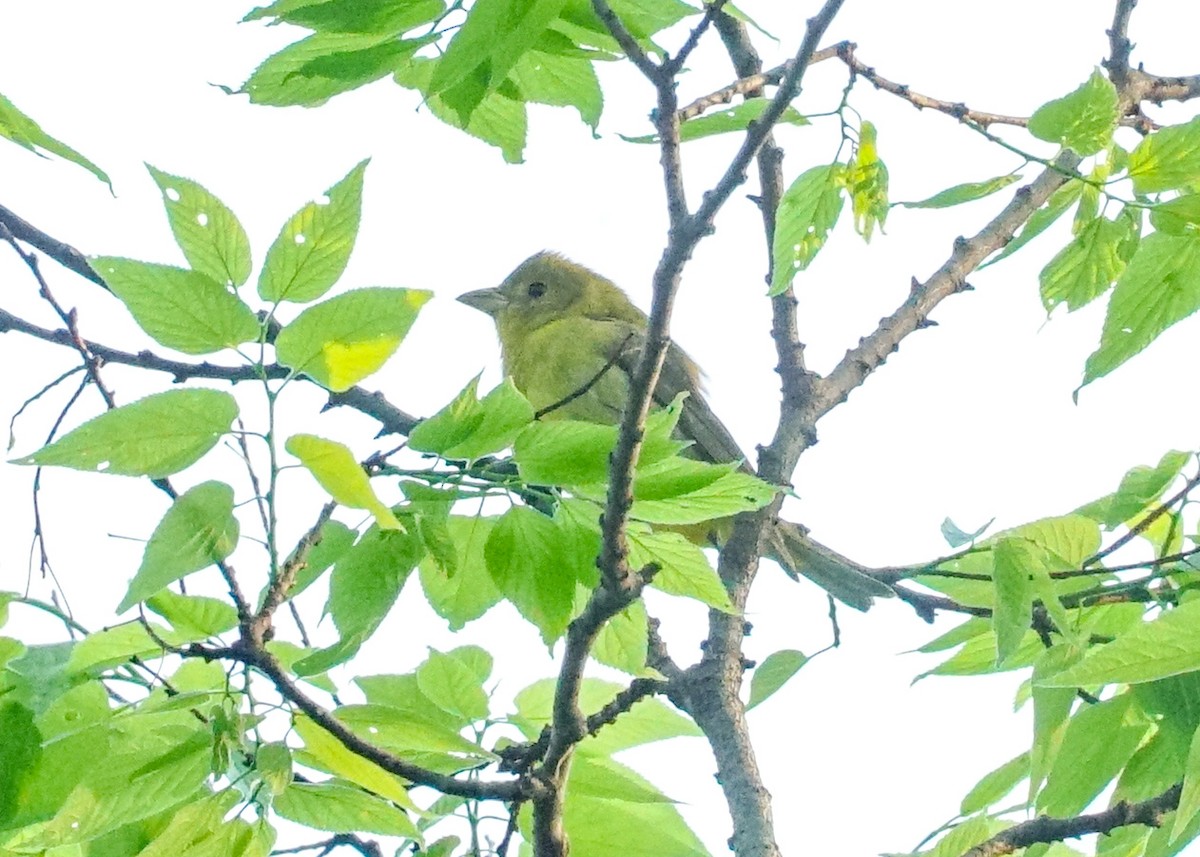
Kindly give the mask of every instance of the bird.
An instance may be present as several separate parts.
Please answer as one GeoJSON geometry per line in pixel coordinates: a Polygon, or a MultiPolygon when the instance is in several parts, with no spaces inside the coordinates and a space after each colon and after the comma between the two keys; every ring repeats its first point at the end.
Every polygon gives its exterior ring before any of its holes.
{"type": "MultiPolygon", "coordinates": [[[[525,260],[497,286],[460,294],[457,300],[492,317],[497,330],[504,373],[544,419],[566,419],[605,424],[619,423],[648,323],[646,316],[614,282],[558,253],[543,251],[525,260]]],[[[664,408],[685,392],[675,433],[690,444],[683,454],[712,463],[736,463],[747,472],[752,472],[742,449],[705,399],[700,368],[676,343],[670,342],[651,404],[664,408]]],[[[893,590],[861,566],[810,538],[801,524],[776,519],[767,534],[764,552],[791,576],[804,575],[839,600],[856,609],[866,611],[877,597],[891,597],[893,590]]],[[[722,530],[727,537],[729,526],[707,527],[703,541],[719,541],[722,530]]],[[[687,537],[701,541],[694,530],[687,537]]]]}

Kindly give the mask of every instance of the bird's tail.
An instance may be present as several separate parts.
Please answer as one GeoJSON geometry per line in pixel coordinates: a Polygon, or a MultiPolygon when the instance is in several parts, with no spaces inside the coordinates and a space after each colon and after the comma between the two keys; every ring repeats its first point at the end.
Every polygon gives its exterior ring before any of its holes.
{"type": "Polygon", "coordinates": [[[856,609],[865,611],[872,605],[874,597],[891,597],[896,594],[888,585],[870,575],[869,570],[808,537],[805,527],[786,521],[777,521],[768,534],[765,555],[774,560],[794,579],[802,575],[815,583],[835,598],[856,609]]]}

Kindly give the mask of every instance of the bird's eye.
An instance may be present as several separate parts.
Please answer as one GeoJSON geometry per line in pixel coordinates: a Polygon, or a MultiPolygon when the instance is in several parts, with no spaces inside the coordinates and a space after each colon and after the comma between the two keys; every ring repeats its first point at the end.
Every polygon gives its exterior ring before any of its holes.
{"type": "Polygon", "coordinates": [[[528,295],[532,298],[541,298],[546,292],[546,287],[544,283],[540,282],[534,282],[529,284],[528,289],[528,295]]]}

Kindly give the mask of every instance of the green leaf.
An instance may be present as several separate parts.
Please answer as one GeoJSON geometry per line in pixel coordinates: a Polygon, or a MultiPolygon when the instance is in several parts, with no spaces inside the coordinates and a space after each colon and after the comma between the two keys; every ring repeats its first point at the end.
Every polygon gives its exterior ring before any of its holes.
{"type": "Polygon", "coordinates": [[[1200,236],[1174,236],[1162,233],[1152,233],[1143,240],[1118,281],[1109,304],[1099,347],[1086,361],[1083,386],[1106,375],[1146,347],[1166,329],[1200,308],[1200,236]]]}
{"type": "Polygon", "coordinates": [[[397,35],[434,20],[446,7],[442,0],[306,0],[299,5],[292,0],[280,0],[270,5],[254,10],[245,16],[244,21],[273,17],[281,21],[324,32],[387,35],[397,35]]]}
{"type": "Polygon", "coordinates": [[[1140,465],[1129,470],[1124,476],[1116,492],[1077,509],[1078,514],[1096,520],[1110,530],[1139,515],[1151,506],[1173,482],[1190,459],[1191,453],[1173,450],[1164,454],[1155,467],[1140,465]]]}
{"type": "Polygon", "coordinates": [[[486,719],[489,710],[487,695],[483,689],[481,679],[464,663],[452,655],[430,649],[429,655],[416,671],[418,687],[425,696],[440,708],[463,720],[476,721],[486,719]]]}
{"type": "Polygon", "coordinates": [[[812,168],[800,175],[783,194],[776,215],[777,224],[772,249],[773,276],[769,295],[774,296],[782,293],[789,287],[797,272],[806,269],[823,246],[830,231],[836,223],[842,207],[846,168],[836,163],[812,168]]]}
{"type": "Polygon", "coordinates": [[[159,343],[187,354],[207,354],[256,340],[260,333],[260,324],[251,309],[225,287],[206,273],[169,266],[116,257],[98,257],[92,260],[92,266],[118,298],[122,300],[140,327],[159,343]]]}
{"type": "Polygon", "coordinates": [[[1087,82],[1065,97],[1050,102],[1037,109],[1029,120],[1028,130],[1037,138],[1069,148],[1084,156],[1093,155],[1108,146],[1117,127],[1119,118],[1118,96],[1115,87],[1097,68],[1087,82]]]}
{"type": "Polygon", "coordinates": [[[43,449],[11,463],[22,464],[67,466],[74,469],[159,478],[174,474],[193,464],[212,448],[228,430],[239,412],[235,401],[228,393],[207,389],[185,389],[159,393],[107,412],[85,423],[43,449]]]}
{"type": "Polygon", "coordinates": [[[248,95],[252,103],[276,106],[319,106],[334,96],[360,87],[387,76],[410,61],[414,53],[426,43],[427,39],[399,40],[388,34],[316,33],[286,47],[265,59],[237,91],[248,95]]]}
{"type": "Polygon", "coordinates": [[[494,518],[451,516],[446,523],[453,546],[455,559],[453,569],[449,568],[429,551],[419,566],[421,584],[427,599],[437,614],[449,622],[451,630],[456,631],[480,616],[499,601],[502,596],[488,571],[484,556],[484,548],[492,529],[494,518]]]}
{"type": "Polygon", "coordinates": [[[525,101],[550,105],[576,107],[583,121],[595,130],[598,124],[603,106],[603,97],[598,78],[591,62],[586,59],[549,53],[532,49],[520,57],[508,76],[525,101]]]}
{"type": "Polygon", "coordinates": [[[1195,232],[1200,226],[1200,193],[1189,193],[1154,206],[1150,211],[1150,221],[1156,230],[1174,235],[1184,235],[1195,232]]]}
{"type": "Polygon", "coordinates": [[[913,202],[898,202],[893,204],[909,208],[927,208],[932,209],[950,207],[983,198],[999,191],[1020,180],[1021,174],[1011,173],[983,181],[965,183],[953,186],[922,200],[913,202]]]}
{"type": "Polygon", "coordinates": [[[375,763],[351,751],[339,740],[306,716],[298,715],[294,718],[293,727],[304,743],[305,761],[316,761],[322,770],[344,779],[406,808],[414,808],[411,797],[401,780],[375,763]]]}
{"type": "Polygon", "coordinates": [[[433,295],[429,291],[392,288],[364,288],[347,292],[308,308],[279,332],[275,345],[279,362],[299,372],[303,372],[334,392],[343,392],[381,368],[399,346],[415,320],[420,309],[433,295]]]}
{"type": "Polygon", "coordinates": [[[644,603],[638,599],[606,622],[593,645],[590,654],[597,662],[633,675],[645,674],[648,644],[648,620],[644,603]]]}
{"type": "Polygon", "coordinates": [[[191,488],[175,500],[155,529],[146,545],[141,564],[116,612],[121,613],[158,592],[171,583],[226,558],[236,546],[239,538],[239,523],[233,515],[234,491],[226,483],[207,481],[191,488]]]}
{"type": "Polygon", "coordinates": [[[1188,753],[1182,791],[1172,830],[1172,839],[1177,839],[1183,834],[1192,820],[1200,809],[1200,729],[1193,736],[1188,753]]]}
{"type": "Polygon", "coordinates": [[[1055,646],[1039,654],[1034,663],[1031,691],[1034,717],[1033,742],[1031,748],[1028,800],[1031,804],[1053,766],[1061,746],[1076,695],[1076,687],[1046,687],[1044,682],[1080,660],[1082,652],[1071,646],[1055,646]]]}
{"type": "Polygon", "coordinates": [[[252,264],[249,240],[241,224],[231,210],[219,199],[193,180],[163,172],[148,164],[147,169],[163,193],[164,205],[173,234],[186,259],[193,269],[205,274],[222,285],[237,287],[243,285],[250,275],[252,264]]]}
{"type": "Polygon", "coordinates": [[[313,435],[299,434],[289,437],[285,444],[286,450],[297,458],[337,503],[348,507],[369,511],[380,528],[391,530],[404,530],[403,526],[389,507],[379,499],[370,484],[369,478],[350,450],[342,444],[313,435]]]}
{"type": "MultiPolygon", "coordinates": [[[[685,142],[721,134],[746,131],[752,123],[757,120],[770,104],[772,99],[764,97],[749,98],[737,105],[723,108],[717,111],[685,121],[679,127],[679,137],[681,142],[685,142]]],[[[799,126],[810,124],[808,119],[789,105],[782,114],[776,124],[789,124],[799,126]]],[[[636,143],[657,144],[659,139],[657,133],[634,137],[622,137],[628,142],[636,143]]]]}
{"type": "MultiPolygon", "coordinates": [[[[454,771],[471,766],[463,761],[479,759],[492,761],[495,756],[458,733],[467,724],[450,718],[451,726],[414,713],[410,710],[375,704],[342,706],[335,711],[336,717],[362,737],[383,748],[409,756],[415,753],[428,755],[431,763],[444,765],[448,762],[454,771]]],[[[421,694],[420,698],[427,706],[432,703],[421,694]]]]}
{"type": "Polygon", "coordinates": [[[672,803],[676,802],[647,780],[628,767],[609,758],[588,753],[580,753],[571,767],[567,788],[573,796],[582,796],[634,803],[672,803]]]}
{"type": "Polygon", "coordinates": [[[678,533],[665,531],[655,532],[631,527],[628,533],[630,566],[637,569],[653,563],[659,570],[651,580],[651,587],[667,593],[695,599],[715,609],[732,614],[735,609],[723,584],[701,549],[678,533]]]}
{"type": "Polygon", "coordinates": [[[1153,620],[1145,622],[1107,644],[1093,647],[1083,661],[1071,668],[1042,680],[1043,685],[1051,687],[1091,686],[1112,683],[1140,683],[1200,669],[1200,600],[1193,600],[1166,611],[1153,620]]]}
{"type": "Polygon", "coordinates": [[[532,422],[534,413],[531,405],[508,378],[481,400],[477,399],[478,375],[449,404],[433,416],[420,422],[410,434],[409,445],[418,451],[435,453],[447,459],[473,461],[485,455],[498,452],[510,446],[520,431],[532,422]]]}
{"type": "Polygon", "coordinates": [[[606,768],[592,777],[585,761],[584,781],[597,786],[606,785],[608,792],[617,791],[638,800],[625,800],[594,796],[585,788],[570,791],[564,806],[563,825],[571,834],[572,853],[585,857],[589,855],[621,854],[630,857],[655,857],[666,853],[676,857],[709,857],[709,853],[673,805],[662,798],[651,801],[658,791],[633,771],[611,760],[596,763],[606,768]]]}
{"type": "MultiPolygon", "coordinates": [[[[546,420],[531,423],[518,434],[513,443],[513,453],[523,480],[531,485],[597,486],[607,481],[610,456],[617,440],[617,427],[572,420],[546,420]]],[[[687,444],[671,437],[682,406],[682,399],[678,399],[667,408],[651,413],[647,420],[642,449],[638,461],[638,470],[642,471],[685,448],[687,444]]]]}
{"type": "Polygon", "coordinates": [[[595,577],[595,559],[599,552],[599,538],[597,534],[575,524],[563,515],[552,519],[523,505],[510,509],[498,519],[485,545],[487,567],[497,587],[525,618],[536,626],[547,643],[557,639],[565,630],[573,614],[577,584],[581,580],[595,577]]]}
{"type": "Polygon", "coordinates": [[[1070,721],[1045,787],[1037,799],[1038,811],[1059,817],[1075,815],[1086,807],[1122,769],[1136,750],[1152,724],[1136,711],[1131,694],[1122,695],[1082,708],[1070,721]]]}
{"type": "Polygon", "coordinates": [[[337,562],[330,579],[330,593],[327,607],[341,638],[338,643],[309,655],[293,665],[297,675],[308,676],[323,672],[351,658],[378,627],[392,607],[411,571],[423,555],[423,548],[416,533],[381,529],[373,525],[337,562]]]}
{"type": "Polygon", "coordinates": [[[995,588],[995,606],[993,614],[993,624],[997,648],[996,663],[1001,665],[1018,649],[1030,625],[1032,590],[1030,576],[1033,569],[1044,565],[1041,553],[1033,543],[1021,538],[1004,538],[998,542],[992,552],[993,560],[993,581],[995,588]]]}
{"type": "Polygon", "coordinates": [[[182,636],[167,630],[159,625],[151,625],[155,638],[139,623],[133,622],[114,626],[91,634],[74,645],[66,666],[67,672],[75,674],[106,669],[126,662],[135,656],[144,657],[162,653],[163,641],[173,645],[185,642],[182,636]]]}
{"type": "Polygon", "coordinates": [[[407,814],[382,798],[343,784],[329,782],[317,784],[293,782],[271,805],[282,818],[316,829],[336,833],[372,833],[382,835],[401,836],[423,842],[421,834],[407,814]]]}
{"type": "Polygon", "coordinates": [[[437,60],[421,57],[415,57],[398,68],[394,76],[397,83],[403,86],[420,90],[426,97],[425,103],[433,115],[445,123],[500,149],[505,160],[510,163],[521,163],[526,140],[527,126],[526,106],[514,84],[505,82],[497,91],[487,92],[464,120],[459,109],[463,99],[453,100],[451,92],[443,95],[429,93],[429,84],[437,60]]]}
{"type": "Polygon", "coordinates": [[[878,155],[877,144],[877,131],[874,124],[864,120],[861,124],[858,141],[852,158],[846,169],[846,185],[850,195],[856,230],[868,243],[876,226],[882,231],[889,211],[888,196],[888,169],[878,155]]]}
{"type": "Polygon", "coordinates": [[[37,122],[17,108],[8,98],[0,93],[0,136],[8,139],[28,150],[40,154],[44,151],[72,162],[84,168],[112,189],[111,181],[108,175],[84,156],[64,143],[46,133],[37,122]]]}
{"type": "Polygon", "coordinates": [[[459,115],[461,121],[466,123],[485,95],[496,90],[523,54],[531,49],[565,5],[566,0],[477,0],[466,20],[450,42],[434,70],[429,83],[429,94],[443,95],[459,115]],[[471,96],[461,101],[451,97],[456,87],[473,76],[482,77],[482,87],[474,88],[471,96]]]}
{"type": "Polygon", "coordinates": [[[964,797],[960,806],[960,814],[964,816],[970,815],[985,809],[1001,800],[1013,790],[1021,781],[1028,777],[1030,769],[1030,756],[1028,752],[1024,752],[985,775],[964,797]]]}
{"type": "Polygon", "coordinates": [[[996,255],[979,266],[979,271],[1011,255],[1043,232],[1056,221],[1080,198],[1084,184],[1080,181],[1070,181],[1053,193],[1045,205],[1033,213],[1017,235],[996,255]]]}
{"type": "Polygon", "coordinates": [[[943,521],[940,528],[943,537],[951,548],[957,548],[973,542],[989,528],[996,518],[993,518],[974,531],[969,533],[964,531],[947,516],[943,521]]]}
{"type": "Polygon", "coordinates": [[[1133,181],[1135,193],[1146,194],[1192,186],[1200,173],[1200,116],[1184,124],[1163,128],[1144,138],[1130,154],[1128,174],[1133,181]]]}
{"type": "Polygon", "coordinates": [[[1125,268],[1125,262],[1118,251],[1130,232],[1130,222],[1123,218],[1115,221],[1098,216],[1082,228],[1071,242],[1043,268],[1039,277],[1042,301],[1048,313],[1064,301],[1072,312],[1084,306],[1107,291],[1125,268]]]}
{"type": "MultiPolygon", "coordinates": [[[[634,502],[630,512],[631,518],[654,523],[684,525],[713,520],[760,508],[770,502],[778,492],[776,488],[750,474],[744,473],[733,464],[715,465],[679,458],[671,458],[639,471],[634,488],[634,502]],[[664,475],[673,482],[677,474],[699,475],[701,471],[705,473],[702,484],[679,493],[663,493],[664,475]],[[713,470],[719,475],[712,480],[713,470]]],[[[682,487],[675,481],[674,490],[682,487]]]]}
{"type": "Polygon", "coordinates": [[[153,612],[170,622],[179,636],[189,640],[202,640],[231,630],[238,625],[237,611],[233,605],[219,599],[201,596],[179,594],[164,589],[146,601],[147,607],[153,612]]]}
{"type": "Polygon", "coordinates": [[[42,753],[42,736],[34,722],[33,712],[25,706],[13,701],[0,703],[0,733],[5,737],[0,743],[0,771],[3,775],[0,779],[0,825],[8,821],[16,813],[23,783],[28,775],[37,765],[42,753]]]}
{"type": "Polygon", "coordinates": [[[750,691],[747,709],[753,708],[767,699],[784,686],[809,660],[805,654],[797,650],[785,649],[770,653],[754,671],[751,677],[750,691]]]}
{"type": "Polygon", "coordinates": [[[368,161],[364,160],[354,167],[345,177],[326,192],[323,201],[310,202],[290,218],[268,251],[259,279],[258,292],[264,300],[274,302],[284,301],[307,302],[321,297],[340,277],[349,259],[359,229],[363,177],[368,161]]]}

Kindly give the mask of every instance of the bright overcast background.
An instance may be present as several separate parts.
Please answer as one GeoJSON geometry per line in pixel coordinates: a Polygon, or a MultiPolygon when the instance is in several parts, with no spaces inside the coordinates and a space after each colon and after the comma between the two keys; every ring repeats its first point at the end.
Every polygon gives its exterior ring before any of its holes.
{"type": "MultiPolygon", "coordinates": [[[[238,86],[259,61],[303,32],[236,22],[250,6],[229,0],[195,2],[0,2],[0,92],[112,175],[116,197],[80,169],[0,143],[0,204],[84,252],[182,264],[145,163],[199,181],[224,200],[247,226],[257,263],[287,217],[369,155],[362,227],[342,288],[384,284],[436,291],[393,362],[364,383],[415,415],[431,414],[485,366],[485,387],[499,380],[498,353],[489,319],[451,300],[462,291],[496,284],[524,257],[543,248],[556,249],[618,281],[644,306],[666,230],[656,150],[616,136],[647,133],[653,91],[628,68],[600,66],[607,102],[597,141],[572,110],[533,107],[524,165],[504,165],[499,152],[420,112],[418,95],[382,81],[315,109],[258,107],[215,86],[238,86]]],[[[820,443],[803,457],[788,514],[808,524],[817,538],[869,565],[912,563],[946,552],[938,527],[946,515],[970,530],[995,516],[997,528],[1065,512],[1114,489],[1128,467],[1156,462],[1166,449],[1198,447],[1192,371],[1200,322],[1191,318],[1072,403],[1084,360],[1098,341],[1103,306],[1047,321],[1037,296],[1037,271],[1064,242],[1068,219],[1012,259],[969,278],[976,290],[947,300],[932,316],[940,326],[912,335],[882,369],[819,426],[820,443]]],[[[907,850],[957,810],[959,799],[978,777],[1029,745],[1030,711],[1011,712],[1019,677],[911,680],[938,659],[906,653],[959,620],[929,628],[901,604],[887,603],[864,616],[841,610],[842,649],[819,657],[751,717],[784,852],[845,855],[907,850]]],[[[1024,115],[1081,84],[1106,54],[1111,4],[1097,0],[988,3],[848,1],[825,41],[854,40],[864,63],[918,91],[983,110],[1024,115]]],[[[739,192],[685,272],[672,333],[707,370],[711,402],[748,449],[769,438],[778,397],[765,293],[763,240],[755,207],[739,192]]],[[[810,367],[823,372],[948,257],[954,237],[976,232],[1009,197],[1007,193],[944,212],[893,210],[886,234],[866,246],[844,223],[796,286],[810,367]]],[[[51,559],[75,615],[93,629],[113,621],[112,614],[166,500],[145,481],[49,470],[44,477],[43,513],[51,559]]],[[[921,112],[860,82],[850,103],[876,124],[894,200],[918,200],[954,184],[1005,174],[1021,162],[944,115],[921,112]]],[[[760,659],[778,648],[821,649],[831,638],[824,597],[769,567],[750,603],[749,656],[760,659]]],[[[673,795],[716,855],[730,829],[703,744],[673,741],[631,760],[673,795]]],[[[1196,73],[1200,4],[1143,0],[1133,16],[1134,61],[1165,75],[1196,73]]],[[[427,644],[444,649],[457,643],[412,584],[357,664],[362,672],[402,671],[422,659],[427,644]]],[[[31,470],[1,466],[0,587],[48,598],[53,586],[29,572],[31,470]]],[[[498,653],[499,700],[554,669],[533,629],[502,606],[464,634],[498,653]]],[[[130,350],[148,346],[121,306],[94,286],[48,263],[44,269],[60,301],[79,310],[83,335],[130,350]]],[[[6,421],[24,399],[73,362],[71,356],[10,333],[0,338],[0,414],[6,421]]],[[[369,454],[373,423],[354,414],[318,414],[319,394],[298,384],[285,429],[334,436],[369,454]]],[[[781,41],[758,41],[771,65],[792,54],[816,2],[745,1],[743,8],[781,41]]],[[[834,156],[837,119],[781,130],[787,179],[834,156]]],[[[2,306],[55,327],[24,266],[0,251],[2,306]]],[[[737,141],[728,137],[684,147],[692,203],[714,179],[737,141]]],[[[847,70],[831,60],[810,70],[797,108],[808,115],[836,108],[847,70]]],[[[704,611],[656,599],[651,609],[682,624],[668,636],[676,660],[694,661],[704,611]]],[[[683,103],[732,79],[715,44],[697,53],[680,85],[683,103]]],[[[295,470],[285,478],[293,535],[310,524],[321,499],[309,477],[295,470]]],[[[39,447],[64,397],[62,391],[18,421],[13,456],[39,447]]],[[[105,374],[123,403],[170,384],[113,367],[105,374]]],[[[70,424],[102,409],[90,391],[70,424]]],[[[1049,154],[1022,132],[1000,130],[1016,143],[1049,154]]],[[[13,610],[17,630],[31,626],[31,612],[13,610]]],[[[182,488],[204,479],[199,469],[177,478],[182,488]]]]}

